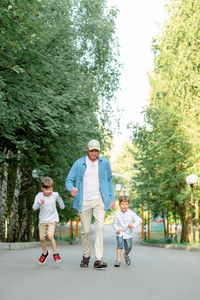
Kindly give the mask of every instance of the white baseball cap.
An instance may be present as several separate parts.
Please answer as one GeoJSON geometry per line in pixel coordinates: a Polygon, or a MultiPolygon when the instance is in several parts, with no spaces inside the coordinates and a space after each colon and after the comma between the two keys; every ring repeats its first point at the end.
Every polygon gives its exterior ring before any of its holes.
{"type": "Polygon", "coordinates": [[[94,139],[93,139],[89,141],[88,144],[87,148],[90,150],[95,150],[93,149],[100,151],[100,145],[99,141],[98,141],[94,139]]]}

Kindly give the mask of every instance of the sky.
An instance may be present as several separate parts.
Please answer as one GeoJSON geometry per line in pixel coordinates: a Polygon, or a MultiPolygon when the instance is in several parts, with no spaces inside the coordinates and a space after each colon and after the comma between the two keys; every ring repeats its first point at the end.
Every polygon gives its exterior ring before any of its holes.
{"type": "Polygon", "coordinates": [[[121,136],[117,135],[117,141],[126,139],[131,134],[126,128],[127,124],[131,121],[135,123],[143,124],[143,116],[141,113],[147,102],[149,93],[148,72],[151,72],[153,65],[153,54],[151,50],[151,45],[153,37],[159,32],[160,27],[168,16],[164,7],[165,3],[165,0],[108,0],[109,5],[117,7],[119,10],[118,16],[116,22],[116,34],[119,40],[120,46],[120,62],[124,65],[120,79],[120,90],[115,93],[120,111],[124,110],[120,123],[121,136]]]}

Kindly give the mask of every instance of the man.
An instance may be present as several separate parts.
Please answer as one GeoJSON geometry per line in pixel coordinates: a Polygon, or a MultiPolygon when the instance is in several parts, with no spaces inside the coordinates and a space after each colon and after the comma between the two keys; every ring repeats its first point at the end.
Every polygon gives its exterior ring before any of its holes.
{"type": "Polygon", "coordinates": [[[77,160],[73,165],[68,175],[65,183],[66,187],[74,198],[73,207],[78,210],[82,227],[81,235],[83,251],[83,257],[79,266],[86,269],[88,266],[91,254],[91,237],[90,230],[92,213],[95,220],[96,228],[95,251],[95,255],[94,268],[103,268],[108,267],[106,263],[102,261],[103,251],[103,228],[104,224],[105,210],[112,208],[115,206],[114,190],[112,182],[112,174],[110,165],[108,160],[99,156],[100,149],[100,145],[99,141],[93,139],[89,141],[87,148],[88,155],[77,160]]]}

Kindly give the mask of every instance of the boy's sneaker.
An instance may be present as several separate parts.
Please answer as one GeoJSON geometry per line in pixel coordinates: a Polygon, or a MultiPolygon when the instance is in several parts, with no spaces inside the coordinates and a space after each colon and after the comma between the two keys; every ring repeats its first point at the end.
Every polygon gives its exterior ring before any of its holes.
{"type": "Polygon", "coordinates": [[[114,267],[115,266],[116,267],[120,267],[121,263],[120,261],[115,261],[114,267]]]}
{"type": "Polygon", "coordinates": [[[58,253],[54,254],[53,255],[54,261],[56,262],[60,262],[62,260],[58,253]]]}
{"type": "Polygon", "coordinates": [[[124,258],[127,265],[130,265],[131,264],[131,260],[129,256],[125,256],[124,254],[124,258]]]}
{"type": "Polygon", "coordinates": [[[107,267],[107,263],[100,261],[102,260],[97,260],[94,262],[94,266],[92,267],[97,268],[106,268],[107,267]]]}
{"type": "Polygon", "coordinates": [[[44,264],[49,256],[50,252],[50,251],[47,250],[47,252],[45,256],[42,252],[40,259],[39,257],[39,260],[40,264],[44,264]]]}

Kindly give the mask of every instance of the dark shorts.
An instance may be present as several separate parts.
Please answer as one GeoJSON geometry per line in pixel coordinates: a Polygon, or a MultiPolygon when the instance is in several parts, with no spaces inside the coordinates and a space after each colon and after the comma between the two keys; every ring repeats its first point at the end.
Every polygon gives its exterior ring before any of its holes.
{"type": "Polygon", "coordinates": [[[123,249],[124,247],[125,251],[125,252],[129,253],[131,251],[132,247],[132,238],[125,239],[122,237],[118,236],[116,237],[117,241],[117,248],[123,249]]]}

